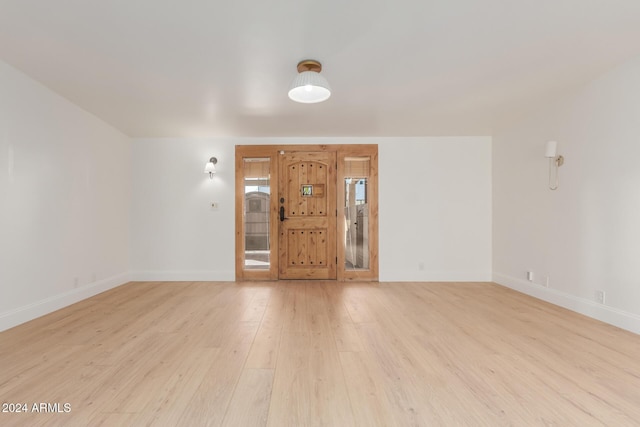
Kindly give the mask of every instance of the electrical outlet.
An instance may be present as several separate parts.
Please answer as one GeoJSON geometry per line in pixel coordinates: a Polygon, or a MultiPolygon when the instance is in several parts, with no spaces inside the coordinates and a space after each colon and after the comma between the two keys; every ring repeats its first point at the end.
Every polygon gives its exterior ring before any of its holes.
{"type": "Polygon", "coordinates": [[[424,262],[419,262],[418,265],[418,270],[423,272],[425,267],[424,262]]]}
{"type": "Polygon", "coordinates": [[[601,304],[605,304],[605,291],[603,290],[596,290],[595,292],[595,296],[596,302],[597,302],[601,304]]]}
{"type": "Polygon", "coordinates": [[[526,276],[528,281],[533,282],[534,280],[534,276],[533,271],[527,271],[526,276]]]}
{"type": "Polygon", "coordinates": [[[545,275],[544,278],[544,286],[548,288],[549,286],[549,282],[550,280],[549,275],[545,275]]]}
{"type": "Polygon", "coordinates": [[[211,202],[210,205],[211,210],[218,210],[219,206],[219,203],[217,202],[211,202]]]}

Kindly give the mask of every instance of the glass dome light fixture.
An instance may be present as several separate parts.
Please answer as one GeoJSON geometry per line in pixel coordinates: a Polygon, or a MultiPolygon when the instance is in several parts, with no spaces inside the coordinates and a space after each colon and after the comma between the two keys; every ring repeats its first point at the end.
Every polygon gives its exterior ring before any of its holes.
{"type": "Polygon", "coordinates": [[[322,69],[322,65],[317,60],[303,60],[297,64],[298,73],[293,82],[288,93],[289,98],[295,102],[304,103],[318,103],[327,100],[331,95],[330,87],[326,79],[320,73],[322,69]]]}

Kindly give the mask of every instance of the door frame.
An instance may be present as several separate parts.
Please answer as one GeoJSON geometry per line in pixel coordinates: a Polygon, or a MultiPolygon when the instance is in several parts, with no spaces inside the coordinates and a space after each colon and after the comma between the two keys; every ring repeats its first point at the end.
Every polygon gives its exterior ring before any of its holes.
{"type": "Polygon", "coordinates": [[[336,242],[337,265],[336,276],[338,281],[359,280],[378,281],[378,144],[329,144],[320,145],[235,145],[235,267],[237,281],[264,280],[278,280],[279,261],[278,238],[279,229],[277,188],[279,181],[278,160],[280,152],[318,152],[327,151],[336,152],[336,201],[337,213],[336,242]],[[269,225],[270,247],[270,264],[268,269],[256,270],[244,268],[245,244],[245,187],[244,160],[250,158],[264,158],[270,160],[270,172],[271,194],[269,206],[270,218],[269,225]],[[345,196],[344,182],[346,177],[344,164],[346,157],[367,156],[371,159],[368,182],[369,206],[369,270],[347,270],[345,263],[345,240],[339,236],[345,236],[345,222],[339,219],[345,216],[344,200],[345,196]]]}

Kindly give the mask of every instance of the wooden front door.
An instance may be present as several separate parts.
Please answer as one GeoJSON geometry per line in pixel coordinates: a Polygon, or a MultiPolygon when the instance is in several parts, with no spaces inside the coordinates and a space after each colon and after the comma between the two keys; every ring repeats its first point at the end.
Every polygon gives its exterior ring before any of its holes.
{"type": "Polygon", "coordinates": [[[336,279],[336,215],[336,151],[324,152],[302,152],[280,153],[279,158],[278,204],[279,208],[279,279],[336,279]]]}

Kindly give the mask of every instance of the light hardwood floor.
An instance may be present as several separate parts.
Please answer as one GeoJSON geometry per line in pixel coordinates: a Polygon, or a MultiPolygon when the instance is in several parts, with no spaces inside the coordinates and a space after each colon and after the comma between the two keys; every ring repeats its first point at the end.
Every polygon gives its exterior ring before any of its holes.
{"type": "Polygon", "coordinates": [[[238,284],[216,282],[130,283],[0,334],[0,403],[26,403],[30,412],[34,403],[69,403],[70,413],[0,413],[1,426],[148,426],[263,426],[627,426],[640,425],[640,336],[624,331],[488,283],[344,283],[303,281],[238,284]]]}

